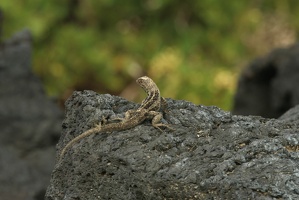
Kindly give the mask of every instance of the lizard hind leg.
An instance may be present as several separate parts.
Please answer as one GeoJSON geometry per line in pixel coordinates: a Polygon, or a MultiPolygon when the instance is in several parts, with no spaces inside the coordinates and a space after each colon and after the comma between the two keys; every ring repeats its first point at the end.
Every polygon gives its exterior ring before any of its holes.
{"type": "Polygon", "coordinates": [[[117,118],[111,119],[114,121],[126,121],[131,117],[132,113],[136,112],[133,110],[129,110],[125,112],[125,117],[123,118],[117,118]]]}
{"type": "Polygon", "coordinates": [[[94,124],[94,128],[98,130],[101,130],[102,125],[104,125],[108,122],[107,121],[106,117],[102,116],[102,120],[98,123],[96,123],[94,124]]]}
{"type": "Polygon", "coordinates": [[[104,126],[107,122],[107,118],[104,116],[102,116],[102,121],[98,124],[95,126],[101,126],[103,124],[104,126]]]}

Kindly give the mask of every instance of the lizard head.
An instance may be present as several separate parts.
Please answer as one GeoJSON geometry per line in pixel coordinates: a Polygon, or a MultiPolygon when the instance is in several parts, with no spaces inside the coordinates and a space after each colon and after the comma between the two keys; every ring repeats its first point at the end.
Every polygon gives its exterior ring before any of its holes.
{"type": "Polygon", "coordinates": [[[143,77],[138,78],[136,81],[139,86],[143,88],[146,93],[150,96],[155,94],[156,95],[160,95],[160,93],[159,89],[152,79],[146,76],[141,76],[143,77]]]}
{"type": "Polygon", "coordinates": [[[157,88],[156,84],[154,83],[152,79],[146,76],[143,76],[141,77],[136,80],[137,84],[141,87],[146,91],[150,91],[149,90],[157,88]]]}

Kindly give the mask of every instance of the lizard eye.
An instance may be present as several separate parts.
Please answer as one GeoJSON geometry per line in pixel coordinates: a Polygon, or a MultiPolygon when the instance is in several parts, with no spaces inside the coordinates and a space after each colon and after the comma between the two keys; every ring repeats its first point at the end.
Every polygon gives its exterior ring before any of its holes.
{"type": "Polygon", "coordinates": [[[144,76],[139,78],[135,81],[140,85],[140,86],[144,88],[147,84],[149,84],[151,79],[146,76],[144,76]]]}
{"type": "Polygon", "coordinates": [[[137,82],[140,83],[144,83],[145,79],[144,77],[141,77],[137,79],[137,82]]]}

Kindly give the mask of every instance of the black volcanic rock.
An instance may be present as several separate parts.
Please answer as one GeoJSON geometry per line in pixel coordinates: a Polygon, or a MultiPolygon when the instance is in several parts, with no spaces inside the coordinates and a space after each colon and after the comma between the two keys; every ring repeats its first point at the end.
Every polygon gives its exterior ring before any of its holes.
{"type": "Polygon", "coordinates": [[[285,112],[299,103],[299,86],[298,88],[299,80],[299,43],[288,48],[275,50],[265,57],[256,59],[244,70],[239,79],[238,87],[233,108],[233,113],[240,115],[256,115],[271,118],[277,118],[285,112]]]}
{"type": "MultiPolygon", "coordinates": [[[[204,199],[299,199],[299,178],[298,174],[299,162],[299,150],[298,123],[294,123],[286,118],[278,120],[252,116],[235,116],[216,107],[197,106],[189,102],[167,99],[169,107],[167,112],[164,116],[163,123],[169,123],[176,130],[172,131],[165,128],[163,133],[151,126],[150,121],[146,121],[140,125],[128,130],[101,133],[84,138],[67,151],[61,162],[57,160],[50,184],[46,193],[46,200],[63,199],[204,199]]],[[[101,95],[91,91],[74,92],[66,103],[66,116],[63,123],[62,136],[57,146],[59,152],[70,140],[101,121],[103,116],[109,119],[120,116],[127,110],[135,108],[139,106],[122,98],[109,95],[101,95]]]]}
{"type": "Polygon", "coordinates": [[[63,116],[61,111],[44,93],[41,82],[37,78],[32,72],[31,67],[31,56],[32,52],[31,43],[31,34],[27,29],[16,34],[11,38],[1,43],[0,48],[0,128],[1,128],[0,141],[0,200],[38,200],[44,199],[46,188],[49,183],[51,172],[53,168],[55,160],[55,146],[60,135],[62,118],[63,116]]]}

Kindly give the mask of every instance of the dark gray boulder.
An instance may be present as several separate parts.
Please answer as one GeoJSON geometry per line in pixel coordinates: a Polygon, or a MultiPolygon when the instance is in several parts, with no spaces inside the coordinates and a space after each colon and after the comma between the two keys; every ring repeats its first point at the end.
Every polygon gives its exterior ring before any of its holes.
{"type": "Polygon", "coordinates": [[[31,45],[32,41],[30,31],[24,30],[15,34],[13,37],[0,44],[0,127],[1,131],[0,138],[0,200],[39,200],[44,199],[46,188],[49,183],[51,173],[55,163],[55,145],[59,139],[63,114],[61,110],[45,95],[41,83],[31,70],[31,58],[32,50],[31,45]]]}
{"type": "MultiPolygon", "coordinates": [[[[58,162],[58,157],[46,195],[46,200],[63,199],[185,199],[299,199],[299,193],[299,138],[298,124],[291,122],[252,116],[234,116],[216,107],[197,106],[189,102],[167,99],[169,110],[164,116],[163,123],[169,123],[176,130],[172,131],[165,128],[163,133],[151,126],[150,121],[146,121],[140,125],[128,130],[101,133],[84,138],[68,150],[61,162],[58,162]]],[[[62,128],[62,136],[57,146],[58,153],[70,140],[101,121],[103,115],[108,118],[119,117],[127,110],[139,107],[137,105],[122,98],[109,95],[101,95],[91,91],[74,92],[66,103],[66,115],[62,128]]]]}
{"type": "Polygon", "coordinates": [[[264,57],[256,59],[243,71],[239,79],[238,88],[235,97],[233,108],[233,113],[240,115],[256,115],[271,118],[277,118],[291,108],[298,104],[299,104],[299,86],[298,88],[299,80],[299,44],[296,44],[288,48],[282,49],[277,49],[264,57]]]}

